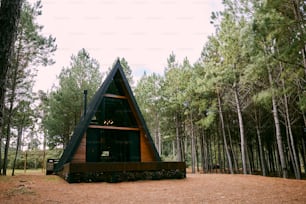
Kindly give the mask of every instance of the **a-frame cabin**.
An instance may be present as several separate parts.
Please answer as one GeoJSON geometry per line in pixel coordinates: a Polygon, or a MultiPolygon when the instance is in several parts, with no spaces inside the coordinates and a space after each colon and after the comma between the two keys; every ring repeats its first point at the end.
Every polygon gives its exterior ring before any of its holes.
{"type": "Polygon", "coordinates": [[[118,60],[90,102],[87,109],[81,119],[74,132],[68,145],[65,149],[59,161],[54,168],[55,173],[61,176],[69,182],[94,181],[104,181],[113,182],[133,180],[153,179],[186,178],[186,166],[185,162],[162,162],[151,137],[143,117],[137,104],[122,68],[119,60],[118,60]]]}

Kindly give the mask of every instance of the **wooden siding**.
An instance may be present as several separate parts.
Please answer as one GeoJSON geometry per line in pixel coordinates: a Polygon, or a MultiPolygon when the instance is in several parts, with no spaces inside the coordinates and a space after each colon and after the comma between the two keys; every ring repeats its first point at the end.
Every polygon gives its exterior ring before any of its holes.
{"type": "Polygon", "coordinates": [[[82,139],[78,147],[76,152],[73,157],[71,162],[74,163],[85,163],[86,161],[86,134],[84,134],[82,139]]]}
{"type": "MultiPolygon", "coordinates": [[[[151,145],[149,143],[148,139],[145,137],[143,132],[141,130],[140,139],[140,144],[141,158],[141,162],[152,162],[157,160],[154,157],[154,155],[151,149],[151,145]]],[[[82,139],[77,150],[72,159],[71,163],[86,163],[86,134],[85,134],[82,139]]]]}
{"type": "MultiPolygon", "coordinates": [[[[141,153],[141,162],[152,162],[157,160],[154,157],[153,151],[151,150],[151,146],[148,139],[146,138],[144,133],[141,131],[140,137],[140,141],[141,145],[140,143],[141,153]]],[[[152,145],[154,145],[153,143],[152,145]]]]}

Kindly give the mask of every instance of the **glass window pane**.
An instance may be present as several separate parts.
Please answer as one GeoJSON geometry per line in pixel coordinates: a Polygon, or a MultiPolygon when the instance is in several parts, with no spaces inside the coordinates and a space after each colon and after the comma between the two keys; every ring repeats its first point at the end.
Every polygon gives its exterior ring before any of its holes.
{"type": "Polygon", "coordinates": [[[117,74],[112,81],[106,92],[106,93],[118,95],[124,96],[125,95],[122,87],[122,81],[121,81],[122,79],[118,77],[117,76],[116,78],[117,74]]]}
{"type": "Polygon", "coordinates": [[[97,121],[98,125],[108,126],[129,127],[137,127],[137,124],[133,114],[128,103],[127,99],[110,98],[106,97],[105,97],[102,102],[100,106],[98,111],[96,113],[95,120],[97,121]]]}

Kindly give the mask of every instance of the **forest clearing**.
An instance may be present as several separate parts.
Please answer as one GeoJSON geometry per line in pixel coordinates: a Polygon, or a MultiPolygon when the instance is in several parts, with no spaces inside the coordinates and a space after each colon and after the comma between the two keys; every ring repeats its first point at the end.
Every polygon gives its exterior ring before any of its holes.
{"type": "Polygon", "coordinates": [[[279,178],[237,174],[233,175],[225,174],[187,174],[187,179],[172,180],[144,181],[113,183],[108,183],[104,182],[98,183],[80,183],[70,184],[61,178],[54,175],[46,176],[40,172],[30,172],[26,174],[19,174],[15,176],[0,177],[0,198],[2,204],[35,203],[119,203],[220,203],[306,203],[306,180],[295,180],[279,178]]]}
{"type": "Polygon", "coordinates": [[[95,5],[86,1],[64,1],[42,5],[42,0],[0,0],[0,202],[17,203],[205,203],[306,203],[305,180],[306,164],[306,0],[287,0],[271,1],[237,0],[175,1],[147,1],[143,4],[138,1],[127,1],[126,5],[115,1],[111,4],[102,1],[95,5]],[[47,169],[71,182],[86,181],[80,184],[69,184],[57,176],[46,177],[43,172],[27,172],[11,178],[7,170],[32,169],[47,169]],[[88,181],[121,181],[125,179],[134,181],[113,184],[105,183],[85,183],[88,181]],[[49,87],[37,86],[38,81],[50,82],[52,77],[56,78],[49,87]],[[133,180],[162,179],[183,179],[181,180],[135,181],[133,180]],[[222,6],[205,10],[215,2],[219,2],[222,6]],[[43,80],[39,76],[40,71],[46,76],[43,80]],[[210,13],[210,16],[197,16],[203,13],[210,13]],[[192,174],[186,176],[186,166],[192,174]],[[210,33],[206,21],[213,29],[210,33]],[[80,19],[87,25],[81,27],[80,19]],[[48,30],[52,22],[54,29],[48,30]],[[210,174],[217,171],[223,174],[210,174]],[[88,24],[93,30],[87,29],[88,24]]]}

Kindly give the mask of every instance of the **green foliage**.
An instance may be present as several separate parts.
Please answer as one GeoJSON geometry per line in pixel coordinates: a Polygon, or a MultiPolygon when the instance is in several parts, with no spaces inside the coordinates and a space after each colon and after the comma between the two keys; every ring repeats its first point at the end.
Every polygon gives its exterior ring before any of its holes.
{"type": "Polygon", "coordinates": [[[70,67],[63,68],[59,76],[59,86],[49,94],[48,98],[45,102],[46,115],[44,116],[43,125],[48,136],[48,145],[53,148],[59,145],[63,145],[66,146],[75,127],[84,111],[83,108],[83,91],[88,90],[88,101],[89,101],[100,85],[102,80],[102,76],[98,62],[90,57],[88,52],[84,49],[81,49],[76,56],[72,55],[71,60],[70,67]]]}
{"type": "MultiPolygon", "coordinates": [[[[36,22],[36,18],[41,14],[41,3],[38,1],[32,5],[27,2],[23,2],[20,18],[17,27],[17,35],[15,41],[13,54],[10,57],[10,68],[7,74],[6,82],[5,109],[5,130],[6,142],[4,154],[3,171],[5,175],[8,158],[8,150],[11,144],[10,140],[17,136],[17,145],[19,148],[23,132],[29,132],[30,140],[34,138],[36,117],[34,109],[35,109],[35,95],[32,91],[34,83],[34,78],[36,74],[36,68],[41,65],[45,66],[53,63],[51,57],[54,51],[56,50],[55,39],[50,36],[46,37],[41,32],[43,27],[36,22]]],[[[34,140],[29,142],[34,145],[34,140]]]]}
{"type": "MultiPolygon", "coordinates": [[[[188,165],[192,164],[191,143],[192,134],[195,138],[198,162],[202,161],[203,168],[219,163],[224,170],[228,169],[224,140],[228,140],[229,156],[234,157],[232,161],[237,165],[237,173],[241,165],[240,151],[242,140],[239,136],[242,131],[241,123],[244,127],[249,166],[252,171],[260,169],[259,149],[263,148],[265,164],[269,164],[266,170],[280,172],[277,156],[277,139],[274,135],[275,125],[271,111],[273,96],[275,98],[283,139],[282,144],[286,150],[284,154],[288,158],[287,165],[290,172],[292,164],[291,145],[302,146],[304,139],[299,127],[305,125],[306,100],[305,93],[305,38],[305,9],[302,1],[284,1],[225,0],[223,12],[214,12],[211,19],[216,29],[215,33],[210,36],[195,64],[191,64],[187,58],[180,63],[173,52],[168,57],[164,75],[150,74],[144,74],[137,84],[134,93],[157,147],[161,141],[162,159],[167,160],[174,160],[179,153],[178,149],[181,148],[182,160],[186,160],[188,165]],[[288,133],[288,123],[292,125],[295,142],[290,143],[286,137],[288,133]],[[240,125],[236,117],[239,110],[243,118],[240,125]],[[235,95],[240,99],[240,107],[238,111],[235,95]],[[221,124],[220,111],[224,119],[224,128],[221,124]],[[290,121],[284,111],[289,108],[290,121]],[[259,147],[259,138],[261,138],[261,146],[259,147]]],[[[48,137],[48,144],[51,148],[61,145],[66,145],[83,112],[83,90],[88,90],[88,101],[92,97],[102,80],[98,62],[90,57],[87,51],[82,48],[76,56],[72,55],[70,66],[63,68],[59,76],[59,86],[47,94],[40,93],[40,97],[43,101],[40,111],[45,133],[48,137]]],[[[15,44],[24,60],[18,67],[26,67],[26,65],[51,64],[50,56],[55,49],[54,40],[50,35],[47,39],[40,34],[41,27],[35,23],[33,16],[40,15],[41,4],[37,3],[34,8],[25,6],[25,11],[22,15],[22,22],[27,26],[20,28],[20,35],[15,44]],[[33,43],[23,44],[31,39],[33,43]]],[[[26,116],[21,114],[17,114],[13,124],[21,124],[21,118],[26,117],[23,124],[28,127],[35,115],[32,111],[26,108],[27,100],[16,106],[14,110],[27,112],[26,116]]],[[[120,60],[129,83],[134,85],[131,69],[124,57],[120,60]]],[[[24,70],[19,78],[22,82],[31,73],[24,70]]],[[[297,148],[298,154],[305,158],[302,148],[297,148]]],[[[33,138],[32,145],[36,146],[33,138]]],[[[26,93],[23,89],[17,90],[26,93]]]]}
{"type": "MultiPolygon", "coordinates": [[[[27,169],[32,169],[43,168],[47,160],[48,159],[52,158],[53,159],[59,159],[61,155],[62,151],[61,149],[55,149],[51,150],[46,150],[46,152],[45,153],[41,150],[21,151],[18,154],[15,166],[16,169],[24,169],[25,165],[27,169]],[[45,154],[45,161],[43,161],[44,155],[45,154]]],[[[8,159],[8,167],[10,170],[13,166],[13,162],[15,154],[15,149],[10,149],[8,159]]]]}
{"type": "Polygon", "coordinates": [[[306,112],[306,96],[304,95],[302,95],[299,100],[298,104],[300,108],[300,109],[302,112],[306,112]]]}
{"type": "Polygon", "coordinates": [[[42,65],[46,66],[54,63],[52,58],[53,54],[57,47],[55,43],[55,39],[51,35],[47,36],[42,35],[43,26],[39,25],[36,21],[37,17],[39,17],[42,13],[41,8],[42,10],[42,5],[40,0],[31,5],[27,2],[24,2],[21,15],[20,22],[20,26],[19,26],[17,42],[22,41],[23,47],[20,49],[24,50],[24,56],[27,60],[32,66],[38,65],[42,65]]]}
{"type": "Polygon", "coordinates": [[[208,107],[206,107],[210,109],[206,109],[206,111],[205,115],[200,118],[197,122],[196,124],[205,129],[207,129],[211,127],[216,121],[216,117],[218,116],[217,113],[217,108],[215,103],[212,104],[208,107]]]}
{"type": "Polygon", "coordinates": [[[18,32],[15,44],[15,51],[12,57],[12,64],[7,81],[8,88],[7,89],[7,97],[10,102],[18,105],[13,105],[12,120],[12,126],[15,128],[24,128],[29,127],[34,123],[37,116],[34,111],[33,101],[36,99],[32,90],[34,83],[34,78],[36,74],[36,70],[35,67],[41,65],[48,65],[53,63],[53,59],[51,57],[56,49],[55,39],[50,36],[43,36],[41,33],[43,27],[36,22],[36,18],[41,14],[41,2],[38,1],[32,5],[27,2],[24,2],[18,27],[18,32]]]}
{"type": "Polygon", "coordinates": [[[134,91],[136,99],[140,102],[140,107],[143,113],[149,116],[155,115],[155,113],[159,113],[160,108],[161,108],[159,103],[161,98],[160,94],[161,82],[161,76],[158,75],[154,73],[151,75],[147,75],[145,74],[139,81],[134,91]]]}
{"type": "MultiPolygon", "coordinates": [[[[215,34],[211,35],[203,48],[200,58],[192,67],[186,58],[181,65],[177,60],[175,54],[171,53],[167,60],[168,65],[165,69],[164,75],[157,79],[152,75],[144,75],[135,89],[138,101],[147,121],[151,122],[153,113],[159,115],[158,120],[161,125],[161,133],[163,140],[164,158],[175,158],[178,139],[184,144],[183,150],[188,164],[191,164],[190,142],[191,122],[194,126],[192,130],[198,141],[197,145],[204,153],[202,160],[206,162],[222,162],[221,154],[225,154],[222,147],[224,140],[218,135],[222,132],[220,122],[217,99],[221,99],[222,112],[225,124],[225,136],[228,140],[230,155],[236,157],[237,164],[241,165],[240,157],[241,153],[234,150],[241,142],[239,135],[241,131],[237,118],[237,102],[234,97],[236,93],[239,99],[242,119],[248,151],[256,150],[258,143],[258,133],[262,137],[261,146],[269,155],[274,153],[277,143],[273,130],[275,130],[272,112],[272,97],[275,97],[280,117],[281,128],[284,130],[289,127],[284,125],[288,122],[286,117],[284,95],[288,101],[289,116],[296,119],[290,121],[295,128],[298,122],[303,127],[305,123],[305,70],[305,18],[305,10],[302,1],[275,1],[225,0],[223,12],[213,12],[212,21],[216,29],[215,34]],[[159,84],[157,89],[152,88],[155,83],[159,84]],[[198,143],[204,138],[203,144],[198,143]],[[158,99],[153,102],[151,98],[158,99]]],[[[296,144],[302,144],[301,131],[293,130],[295,132],[296,144]]],[[[252,159],[257,153],[249,152],[249,165],[255,165],[252,159]]],[[[289,148],[290,144],[283,140],[284,147],[289,148]]],[[[150,129],[154,131],[154,126],[150,124],[150,129]]],[[[290,153],[285,152],[286,156],[290,158],[290,153]]],[[[271,160],[269,165],[276,165],[271,160]]],[[[268,156],[264,155],[266,162],[268,156]]],[[[283,135],[284,139],[288,135],[283,135]]]]}
{"type": "Polygon", "coordinates": [[[124,72],[126,77],[128,81],[130,86],[133,88],[134,84],[134,78],[133,80],[132,70],[127,61],[124,57],[120,58],[118,57],[113,63],[112,67],[109,67],[107,72],[109,72],[105,74],[108,74],[118,61],[119,60],[124,72]]]}
{"type": "Polygon", "coordinates": [[[134,83],[132,72],[132,71],[125,58],[124,57],[118,60],[120,60],[120,63],[127,78],[130,86],[133,87],[134,83]]]}
{"type": "Polygon", "coordinates": [[[271,101],[272,97],[271,92],[270,90],[264,90],[260,92],[253,96],[253,100],[255,104],[261,105],[266,108],[268,109],[271,108],[271,101]]]}

